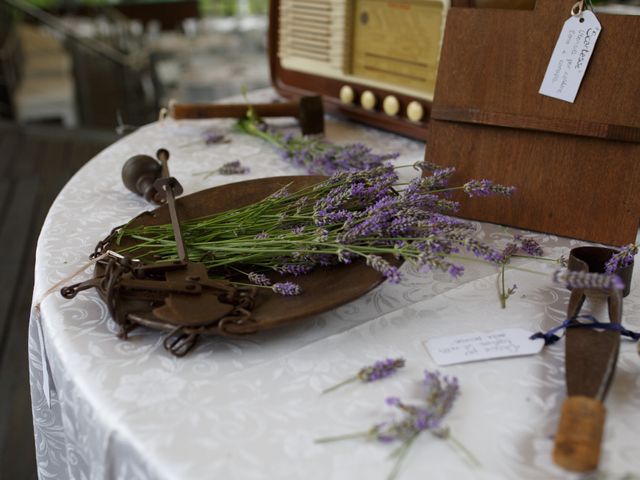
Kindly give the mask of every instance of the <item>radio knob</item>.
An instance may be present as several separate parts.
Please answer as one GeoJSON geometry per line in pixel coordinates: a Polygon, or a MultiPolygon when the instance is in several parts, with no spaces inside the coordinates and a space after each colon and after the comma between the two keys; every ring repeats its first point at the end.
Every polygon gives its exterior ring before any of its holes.
{"type": "Polygon", "coordinates": [[[355,93],[352,87],[348,86],[349,85],[345,85],[341,87],[339,94],[340,99],[342,103],[347,104],[351,104],[354,102],[355,98],[355,93]]]}
{"type": "Polygon", "coordinates": [[[407,115],[408,119],[414,122],[420,122],[424,116],[424,109],[421,103],[413,101],[408,104],[407,109],[407,115]]]}
{"type": "Polygon", "coordinates": [[[360,100],[361,106],[367,110],[372,110],[376,107],[377,100],[376,96],[370,90],[365,90],[362,94],[360,100]]]}
{"type": "Polygon", "coordinates": [[[391,95],[385,98],[383,102],[383,109],[386,114],[390,116],[396,116],[400,110],[400,104],[398,100],[395,96],[391,95]]]}

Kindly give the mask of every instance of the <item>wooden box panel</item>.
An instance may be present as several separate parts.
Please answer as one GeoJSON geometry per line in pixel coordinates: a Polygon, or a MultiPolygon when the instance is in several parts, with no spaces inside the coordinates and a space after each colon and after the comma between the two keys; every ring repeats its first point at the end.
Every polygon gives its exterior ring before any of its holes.
{"type": "Polygon", "coordinates": [[[623,244],[635,240],[640,212],[640,197],[635,191],[640,175],[640,90],[637,86],[640,75],[640,63],[633,58],[640,45],[640,18],[598,14],[602,31],[576,101],[572,104],[538,94],[555,43],[574,1],[538,0],[535,11],[450,9],[448,18],[434,101],[426,158],[433,163],[458,167],[458,182],[468,178],[490,178],[500,183],[517,186],[518,191],[512,198],[465,202],[461,216],[609,244],[623,244]]]}

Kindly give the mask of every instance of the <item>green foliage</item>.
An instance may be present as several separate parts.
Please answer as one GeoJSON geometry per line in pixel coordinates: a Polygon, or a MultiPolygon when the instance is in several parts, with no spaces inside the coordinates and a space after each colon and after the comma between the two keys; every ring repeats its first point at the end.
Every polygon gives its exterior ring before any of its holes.
{"type": "MultiPolygon", "coordinates": [[[[199,0],[200,10],[202,14],[209,14],[219,16],[231,16],[237,14],[237,0],[199,0]]],[[[266,14],[268,10],[269,0],[248,0],[249,10],[251,14],[266,14]]]]}

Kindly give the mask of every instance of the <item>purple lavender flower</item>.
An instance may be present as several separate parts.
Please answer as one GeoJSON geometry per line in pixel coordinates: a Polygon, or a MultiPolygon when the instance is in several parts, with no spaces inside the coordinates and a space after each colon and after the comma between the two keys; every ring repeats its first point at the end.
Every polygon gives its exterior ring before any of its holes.
{"type": "Polygon", "coordinates": [[[405,360],[402,358],[392,359],[390,358],[383,361],[376,361],[373,365],[362,368],[357,375],[358,379],[364,382],[373,382],[389,376],[395,373],[400,368],[405,367],[405,360]]]}
{"type": "Polygon", "coordinates": [[[604,274],[583,272],[564,270],[559,270],[554,273],[553,279],[555,283],[563,284],[568,288],[578,288],[602,290],[623,290],[625,286],[621,278],[613,274],[604,274]]]}
{"type": "Polygon", "coordinates": [[[209,131],[204,133],[204,140],[206,145],[211,145],[219,143],[227,142],[226,136],[225,135],[218,132],[213,131],[209,131]]]}
{"type": "Polygon", "coordinates": [[[490,180],[484,179],[482,180],[472,180],[463,185],[463,191],[470,197],[480,197],[489,196],[493,194],[508,196],[512,195],[515,191],[515,187],[509,187],[495,184],[490,180]]]}
{"type": "Polygon", "coordinates": [[[347,251],[340,249],[337,253],[338,260],[339,262],[345,264],[351,264],[354,256],[352,252],[347,251]]]}
{"type": "Polygon", "coordinates": [[[285,264],[274,267],[274,271],[275,270],[282,275],[287,275],[287,274],[296,276],[300,276],[308,274],[312,269],[314,265],[294,264],[285,264]]]}
{"type": "Polygon", "coordinates": [[[620,248],[618,252],[612,255],[610,259],[606,262],[605,267],[605,272],[611,274],[615,273],[618,269],[626,267],[630,265],[633,261],[634,257],[638,252],[638,245],[634,244],[630,244],[626,246],[621,248],[620,248]]]}
{"type": "Polygon", "coordinates": [[[294,296],[299,295],[302,291],[299,285],[291,282],[281,282],[273,284],[271,288],[274,292],[284,296],[294,296]]]}
{"type": "Polygon", "coordinates": [[[502,255],[504,259],[509,259],[519,251],[519,246],[515,243],[511,243],[510,241],[505,247],[502,252],[502,255]]]}
{"type": "Polygon", "coordinates": [[[402,417],[396,421],[379,424],[373,427],[369,432],[369,436],[383,442],[388,442],[396,440],[406,441],[423,431],[442,432],[442,421],[452,408],[459,394],[459,384],[457,378],[442,377],[439,372],[424,371],[424,384],[427,390],[425,396],[426,405],[411,405],[403,403],[398,397],[390,397],[386,399],[387,405],[397,408],[403,413],[402,417]]]}
{"type": "Polygon", "coordinates": [[[482,244],[482,243],[475,239],[466,237],[459,238],[469,252],[473,253],[477,257],[482,258],[487,261],[493,263],[500,263],[504,261],[504,256],[501,252],[487,245],[482,244]]]}
{"type": "Polygon", "coordinates": [[[520,252],[524,253],[526,255],[539,257],[543,255],[543,250],[539,243],[535,240],[521,235],[514,235],[514,241],[518,243],[511,242],[506,245],[502,252],[502,262],[507,263],[512,257],[520,252]]]}
{"type": "Polygon", "coordinates": [[[450,378],[446,376],[442,377],[438,371],[434,372],[424,371],[424,383],[427,388],[426,399],[429,406],[437,416],[442,417],[450,411],[455,401],[459,394],[459,384],[456,377],[450,378]]]}
{"type": "Polygon", "coordinates": [[[433,171],[442,169],[443,167],[434,163],[429,162],[425,161],[420,161],[413,164],[413,168],[417,170],[419,170],[423,172],[431,172],[433,171]]]}
{"type": "Polygon", "coordinates": [[[250,282],[256,285],[265,286],[271,286],[271,282],[268,277],[264,274],[252,272],[250,272],[247,276],[250,282]]]}
{"type": "Polygon", "coordinates": [[[260,233],[255,235],[254,239],[266,239],[270,238],[270,235],[266,232],[262,232],[260,233]]]}
{"type": "Polygon", "coordinates": [[[287,186],[284,186],[275,192],[271,194],[268,198],[271,199],[280,199],[288,197],[290,195],[287,186]]]}
{"type": "Polygon", "coordinates": [[[384,275],[390,283],[398,283],[402,280],[402,276],[399,270],[396,266],[393,266],[387,261],[381,257],[376,255],[366,255],[366,261],[367,265],[371,267],[375,270],[384,275]]]}
{"type": "Polygon", "coordinates": [[[345,385],[359,380],[366,383],[373,382],[390,376],[396,372],[399,369],[405,367],[405,360],[402,358],[393,359],[389,358],[382,361],[377,361],[372,365],[364,367],[354,376],[322,391],[323,394],[333,391],[345,385]]]}
{"type": "Polygon", "coordinates": [[[542,248],[538,242],[532,238],[524,237],[521,235],[517,235],[513,238],[520,243],[519,249],[529,256],[542,256],[544,252],[542,248]]]}
{"type": "Polygon", "coordinates": [[[235,160],[226,163],[216,170],[220,175],[224,175],[245,174],[250,170],[246,167],[242,166],[239,160],[235,160]]]}
{"type": "Polygon", "coordinates": [[[448,270],[452,278],[456,278],[461,277],[464,273],[464,266],[454,265],[453,264],[449,266],[449,270],[448,270]]]}

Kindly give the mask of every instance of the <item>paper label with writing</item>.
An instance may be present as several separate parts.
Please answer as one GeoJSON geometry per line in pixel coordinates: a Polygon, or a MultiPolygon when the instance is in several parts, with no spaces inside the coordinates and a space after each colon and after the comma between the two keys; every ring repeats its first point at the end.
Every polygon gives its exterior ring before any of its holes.
{"type": "Polygon", "coordinates": [[[438,365],[443,366],[492,359],[531,355],[539,353],[544,346],[544,339],[530,340],[532,332],[524,329],[513,328],[483,333],[476,333],[436,338],[425,341],[424,344],[431,356],[438,365]]]}
{"type": "Polygon", "coordinates": [[[573,103],[576,97],[601,30],[601,26],[594,13],[586,10],[579,16],[573,16],[566,21],[554,50],[541,86],[538,93],[568,102],[573,103]]]}

